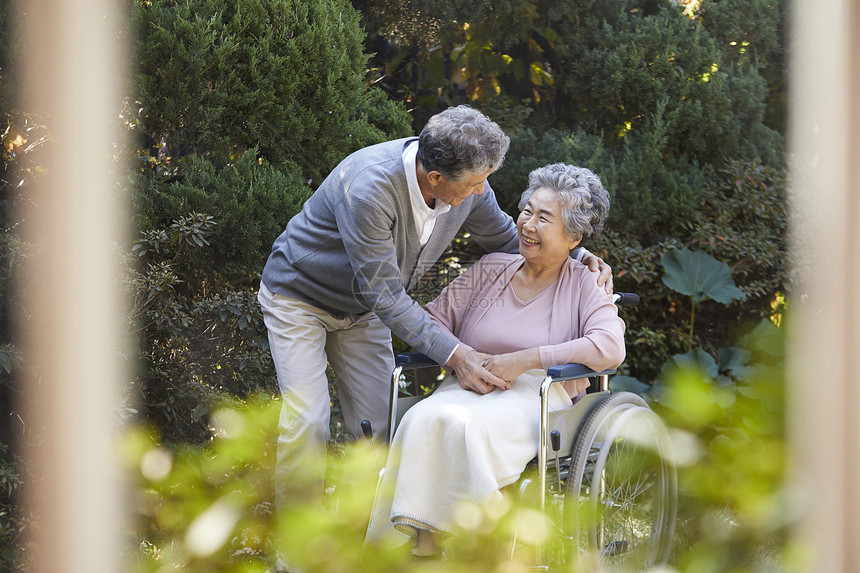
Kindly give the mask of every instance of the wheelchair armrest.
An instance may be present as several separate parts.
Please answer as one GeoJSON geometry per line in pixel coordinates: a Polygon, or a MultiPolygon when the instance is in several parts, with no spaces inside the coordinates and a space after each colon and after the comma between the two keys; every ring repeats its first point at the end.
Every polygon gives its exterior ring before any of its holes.
{"type": "Polygon", "coordinates": [[[561,379],[566,380],[595,377],[612,374],[616,372],[615,368],[602,371],[595,371],[581,364],[565,364],[550,367],[547,371],[547,375],[554,379],[561,379]]]}
{"type": "MultiPolygon", "coordinates": [[[[548,376],[554,379],[558,378],[565,379],[575,379],[593,377],[611,374],[615,373],[616,369],[611,369],[598,372],[591,369],[581,364],[565,364],[550,367],[547,371],[548,376]]],[[[423,353],[413,352],[397,354],[395,362],[397,366],[412,367],[436,365],[436,362],[431,359],[423,353]]]]}
{"type": "Polygon", "coordinates": [[[623,306],[637,306],[640,302],[640,296],[635,293],[623,293],[617,292],[612,295],[612,300],[616,305],[623,306]]]}
{"type": "Polygon", "coordinates": [[[424,354],[416,352],[411,352],[407,353],[403,353],[396,356],[395,364],[398,366],[429,366],[434,365],[437,363],[424,354]]]}

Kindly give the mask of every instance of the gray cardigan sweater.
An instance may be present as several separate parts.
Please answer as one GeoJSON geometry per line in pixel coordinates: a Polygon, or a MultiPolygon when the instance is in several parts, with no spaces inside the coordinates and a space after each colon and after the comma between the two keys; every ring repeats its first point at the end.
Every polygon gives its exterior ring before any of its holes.
{"type": "Polygon", "coordinates": [[[502,251],[516,254],[518,249],[516,227],[512,218],[501,210],[488,183],[483,194],[471,196],[439,217],[429,241],[422,250],[412,212],[402,154],[403,147],[415,138],[407,138],[374,145],[351,154],[332,171],[276,240],[262,274],[262,282],[273,292],[301,300],[338,316],[357,316],[372,311],[395,333],[409,345],[440,363],[446,361],[458,343],[427,314],[407,293],[437,261],[461,228],[470,233],[476,242],[488,252],[502,251]]]}

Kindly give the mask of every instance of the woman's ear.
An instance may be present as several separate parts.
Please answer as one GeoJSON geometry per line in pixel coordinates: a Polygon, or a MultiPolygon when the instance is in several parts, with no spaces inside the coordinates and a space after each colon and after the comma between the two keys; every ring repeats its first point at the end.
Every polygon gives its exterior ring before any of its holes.
{"type": "Polygon", "coordinates": [[[582,238],[581,234],[579,237],[572,237],[568,239],[570,245],[569,250],[571,251],[577,247],[581,242],[582,238]]]}

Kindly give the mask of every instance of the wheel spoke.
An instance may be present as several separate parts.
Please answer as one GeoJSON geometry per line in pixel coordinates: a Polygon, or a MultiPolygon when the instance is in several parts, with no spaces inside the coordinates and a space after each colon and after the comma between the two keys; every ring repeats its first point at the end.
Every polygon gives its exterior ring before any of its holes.
{"type": "Polygon", "coordinates": [[[591,413],[583,424],[571,455],[567,484],[568,495],[564,507],[566,529],[576,548],[575,554],[588,561],[590,554],[596,553],[605,569],[640,569],[644,566],[666,563],[671,548],[677,495],[674,469],[661,458],[668,447],[668,439],[660,421],[640,398],[622,393],[607,396],[591,413]],[[580,500],[578,509],[569,509],[571,499],[580,500]]]}

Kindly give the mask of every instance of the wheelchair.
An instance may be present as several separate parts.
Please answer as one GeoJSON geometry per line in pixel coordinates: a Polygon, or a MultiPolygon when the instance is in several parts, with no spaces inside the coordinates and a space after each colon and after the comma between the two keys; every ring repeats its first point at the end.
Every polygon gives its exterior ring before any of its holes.
{"type": "MultiPolygon", "coordinates": [[[[668,432],[661,420],[640,396],[629,392],[609,392],[608,379],[616,370],[596,372],[578,363],[549,367],[540,389],[541,404],[538,453],[513,487],[523,503],[536,499],[538,507],[553,530],[545,537],[551,542],[536,547],[533,570],[620,571],[638,571],[667,564],[672,549],[677,509],[677,478],[668,432]],[[588,377],[592,383],[585,396],[567,409],[549,411],[549,389],[554,384],[588,377]]],[[[390,442],[405,411],[429,394],[427,386],[414,381],[412,393],[405,392],[406,372],[438,366],[423,354],[407,353],[397,356],[391,384],[389,438],[390,442]]],[[[639,296],[627,293],[615,293],[614,303],[621,305],[637,305],[639,296]]],[[[517,532],[510,544],[512,557],[517,544],[517,532]]],[[[367,437],[372,433],[368,421],[363,427],[367,437]]]]}

